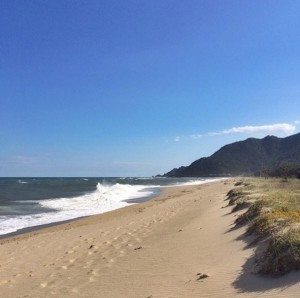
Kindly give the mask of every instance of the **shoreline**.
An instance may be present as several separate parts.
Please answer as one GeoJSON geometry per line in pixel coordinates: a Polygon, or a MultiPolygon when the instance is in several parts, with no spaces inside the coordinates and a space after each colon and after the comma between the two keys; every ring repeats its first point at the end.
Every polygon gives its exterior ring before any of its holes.
{"type": "Polygon", "coordinates": [[[154,193],[145,197],[130,199],[125,200],[123,201],[131,205],[129,205],[119,208],[107,211],[102,213],[84,216],[76,217],[77,218],[68,219],[56,222],[52,222],[50,223],[33,226],[19,229],[19,230],[12,232],[6,234],[0,235],[0,240],[18,236],[24,234],[33,232],[65,224],[75,221],[94,216],[98,216],[105,213],[128,207],[132,205],[138,204],[149,201],[150,200],[154,198],[159,197],[162,192],[164,187],[161,188],[161,189],[154,193]]]}
{"type": "Polygon", "coordinates": [[[165,188],[159,196],[145,202],[128,206],[98,215],[94,215],[0,240],[0,261],[1,265],[0,286],[0,296],[7,297],[83,297],[131,297],[217,297],[298,297],[300,276],[297,272],[278,279],[263,278],[252,273],[252,265],[253,248],[247,246],[243,228],[233,229],[234,215],[225,200],[229,190],[233,188],[236,180],[230,180],[191,186],[165,188]],[[199,279],[203,275],[208,278],[199,279]]]}
{"type": "Polygon", "coordinates": [[[164,187],[160,187],[162,188],[157,188],[152,194],[142,197],[130,199],[126,199],[122,201],[128,203],[128,205],[120,208],[114,209],[101,213],[76,217],[69,219],[53,222],[32,226],[22,228],[15,231],[0,235],[0,240],[32,232],[40,230],[58,225],[60,225],[92,216],[96,216],[109,212],[127,207],[133,205],[142,203],[152,199],[159,196],[162,192],[164,187]]]}
{"type": "Polygon", "coordinates": [[[20,236],[29,233],[31,233],[45,229],[61,225],[66,224],[70,222],[82,219],[87,217],[89,216],[83,216],[76,218],[67,220],[45,224],[33,226],[20,229],[14,232],[9,233],[1,235],[0,236],[0,240],[10,238],[20,236]]]}
{"type": "MultiPolygon", "coordinates": [[[[85,215],[72,218],[59,221],[51,222],[43,224],[32,226],[22,228],[15,231],[0,235],[0,240],[24,234],[51,227],[67,223],[91,216],[97,216],[109,212],[130,206],[135,204],[139,204],[153,199],[154,198],[158,197],[163,193],[164,189],[176,187],[192,186],[194,185],[182,185],[178,185],[164,186],[160,186],[156,188],[150,187],[148,188],[152,190],[152,193],[146,196],[129,199],[126,199],[122,201],[128,203],[129,205],[107,211],[101,213],[89,215],[85,215]]],[[[203,183],[199,183],[199,185],[221,181],[227,178],[222,177],[215,181],[208,181],[203,183]]],[[[9,179],[11,177],[5,177],[9,179]]]]}

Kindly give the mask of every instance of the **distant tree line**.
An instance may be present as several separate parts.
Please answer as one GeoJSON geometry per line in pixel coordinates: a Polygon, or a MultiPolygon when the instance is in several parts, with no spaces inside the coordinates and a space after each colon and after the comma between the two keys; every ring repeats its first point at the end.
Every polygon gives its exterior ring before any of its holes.
{"type": "Polygon", "coordinates": [[[279,177],[284,179],[291,178],[296,178],[300,179],[300,165],[283,165],[278,167],[270,169],[266,168],[262,168],[259,172],[254,173],[255,176],[258,176],[263,177],[267,179],[269,177],[279,177]]]}

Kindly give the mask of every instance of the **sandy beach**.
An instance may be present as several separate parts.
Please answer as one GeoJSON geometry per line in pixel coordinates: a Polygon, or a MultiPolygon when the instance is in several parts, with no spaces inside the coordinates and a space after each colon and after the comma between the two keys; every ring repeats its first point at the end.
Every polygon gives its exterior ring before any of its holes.
{"type": "Polygon", "coordinates": [[[300,272],[294,272],[283,277],[274,279],[259,276],[253,273],[254,266],[253,247],[246,246],[249,241],[244,235],[244,228],[234,229],[233,223],[236,216],[227,205],[225,198],[228,191],[234,187],[235,180],[222,181],[200,185],[166,188],[160,196],[149,201],[103,214],[89,217],[0,240],[0,297],[152,297],[299,297],[300,289],[300,272]],[[198,279],[202,274],[206,274],[208,278],[198,279]]]}

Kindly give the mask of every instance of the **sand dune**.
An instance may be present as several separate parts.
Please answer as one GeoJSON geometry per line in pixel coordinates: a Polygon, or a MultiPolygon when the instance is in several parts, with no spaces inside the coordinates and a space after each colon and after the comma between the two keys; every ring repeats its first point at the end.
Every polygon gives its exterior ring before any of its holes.
{"type": "Polygon", "coordinates": [[[233,187],[234,180],[194,186],[167,188],[161,196],[150,201],[102,214],[6,239],[0,240],[0,297],[156,297],[300,297],[300,273],[292,273],[280,279],[264,278],[253,274],[254,263],[253,256],[253,247],[247,247],[247,240],[243,235],[243,229],[233,229],[233,222],[236,215],[232,214],[224,199],[227,192],[233,187]],[[199,279],[200,274],[208,274],[207,278],[199,279]]]}

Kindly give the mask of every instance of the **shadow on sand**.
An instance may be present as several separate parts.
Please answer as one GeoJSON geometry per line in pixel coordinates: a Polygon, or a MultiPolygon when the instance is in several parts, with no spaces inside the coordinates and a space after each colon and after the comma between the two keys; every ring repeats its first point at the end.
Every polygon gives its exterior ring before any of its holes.
{"type": "MultiPolygon", "coordinates": [[[[247,293],[245,292],[254,293],[261,293],[272,290],[276,290],[279,292],[283,292],[289,287],[298,283],[300,286],[300,271],[294,271],[283,276],[277,277],[272,277],[264,276],[258,273],[258,266],[257,262],[258,256],[261,256],[263,251],[266,249],[267,243],[266,239],[258,239],[255,237],[244,232],[243,234],[236,238],[237,241],[241,241],[245,244],[244,249],[255,248],[255,252],[245,263],[242,267],[242,271],[241,272],[236,279],[232,284],[235,289],[240,293],[247,293]]],[[[234,226],[227,231],[229,232],[234,229],[238,229],[240,227],[234,226]]]]}
{"type": "MultiPolygon", "coordinates": [[[[264,276],[258,273],[259,269],[258,258],[262,256],[268,244],[268,240],[265,238],[255,236],[248,233],[246,228],[248,224],[240,225],[233,222],[228,229],[226,233],[230,233],[240,229],[240,235],[234,240],[238,241],[242,241],[244,245],[244,250],[254,248],[254,254],[248,259],[247,259],[235,281],[233,281],[232,286],[236,289],[238,293],[254,293],[258,296],[266,292],[274,290],[278,293],[282,293],[291,286],[299,283],[300,288],[300,271],[294,271],[279,277],[273,278],[275,277],[264,276]]],[[[222,207],[223,208],[232,207],[231,210],[224,214],[223,217],[235,214],[234,218],[238,216],[238,213],[233,212],[233,205],[228,204],[222,207]]],[[[224,201],[228,201],[228,196],[224,201]]],[[[246,211],[248,208],[242,208],[246,211]]],[[[237,211],[243,211],[242,209],[237,211]]],[[[299,298],[300,296],[300,290],[299,292],[299,298]]]]}
{"type": "Polygon", "coordinates": [[[263,276],[253,272],[255,267],[255,256],[249,258],[243,266],[243,269],[241,273],[237,278],[232,284],[236,290],[240,293],[251,292],[264,292],[277,289],[280,292],[284,292],[288,287],[298,283],[300,284],[300,272],[292,272],[283,276],[275,278],[263,276]]]}

